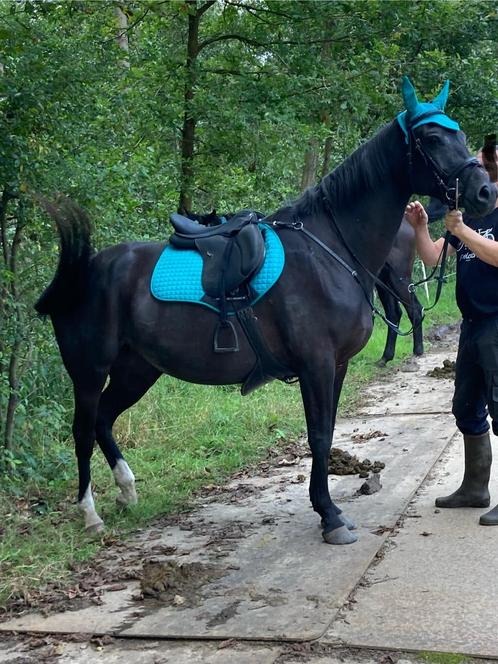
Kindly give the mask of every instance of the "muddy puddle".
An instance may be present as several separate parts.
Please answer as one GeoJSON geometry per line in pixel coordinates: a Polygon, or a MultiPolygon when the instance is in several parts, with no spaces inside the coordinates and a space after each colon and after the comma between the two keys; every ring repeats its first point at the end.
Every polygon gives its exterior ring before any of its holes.
{"type": "Polygon", "coordinates": [[[207,565],[197,562],[178,564],[174,559],[162,561],[146,561],[143,565],[143,573],[140,583],[141,592],[144,597],[152,597],[164,604],[171,605],[181,608],[188,608],[198,605],[202,599],[202,588],[207,584],[224,576],[228,570],[212,565],[207,565]]]}

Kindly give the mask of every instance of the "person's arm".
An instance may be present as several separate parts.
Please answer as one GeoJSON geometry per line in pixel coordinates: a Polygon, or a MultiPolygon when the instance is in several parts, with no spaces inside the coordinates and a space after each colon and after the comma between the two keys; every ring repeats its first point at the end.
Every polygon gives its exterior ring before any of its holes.
{"type": "Polygon", "coordinates": [[[445,224],[447,229],[460,240],[480,259],[484,262],[496,267],[498,267],[498,242],[482,236],[477,232],[465,225],[461,212],[458,210],[452,210],[445,215],[445,224]]]}
{"type": "MultiPolygon", "coordinates": [[[[443,246],[444,242],[444,238],[433,241],[429,234],[428,227],[428,215],[419,200],[408,204],[405,210],[405,217],[415,230],[415,238],[417,251],[421,259],[427,266],[432,267],[438,264],[443,246]]],[[[448,255],[455,254],[455,249],[450,245],[448,248],[448,255]]]]}

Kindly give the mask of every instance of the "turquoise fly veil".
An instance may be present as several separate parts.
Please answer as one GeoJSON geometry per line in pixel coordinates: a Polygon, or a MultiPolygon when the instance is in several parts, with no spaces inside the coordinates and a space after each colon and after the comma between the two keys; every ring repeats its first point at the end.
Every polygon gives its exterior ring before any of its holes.
{"type": "Polygon", "coordinates": [[[458,123],[447,116],[444,112],[444,108],[448,98],[450,83],[449,79],[445,82],[441,90],[432,102],[419,102],[417,96],[416,92],[409,78],[404,75],[402,85],[402,94],[406,110],[397,116],[397,120],[405,136],[406,143],[409,141],[408,131],[427,123],[434,123],[451,130],[458,131],[460,128],[458,123]]]}

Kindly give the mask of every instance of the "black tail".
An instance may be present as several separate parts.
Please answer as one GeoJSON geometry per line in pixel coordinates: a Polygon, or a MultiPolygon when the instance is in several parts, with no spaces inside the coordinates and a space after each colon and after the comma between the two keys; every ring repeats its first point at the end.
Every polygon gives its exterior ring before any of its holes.
{"type": "Polygon", "coordinates": [[[42,206],[55,222],[60,237],[60,248],[59,261],[54,278],[35,304],[35,309],[41,314],[53,314],[69,310],[80,302],[84,295],[88,277],[89,263],[92,252],[90,239],[91,233],[91,225],[87,214],[72,201],[64,196],[54,204],[42,199],[38,199],[42,206]]]}

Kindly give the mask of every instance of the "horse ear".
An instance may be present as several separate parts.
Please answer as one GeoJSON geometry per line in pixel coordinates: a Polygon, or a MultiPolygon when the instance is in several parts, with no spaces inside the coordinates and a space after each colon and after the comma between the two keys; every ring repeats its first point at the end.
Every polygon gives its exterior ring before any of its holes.
{"type": "Polygon", "coordinates": [[[446,80],[441,90],[438,95],[434,99],[432,103],[436,107],[443,112],[448,98],[450,85],[450,81],[446,80]]]}
{"type": "Polygon", "coordinates": [[[406,109],[409,115],[414,113],[419,103],[417,97],[416,92],[408,76],[403,76],[402,85],[402,94],[406,109]]]}

